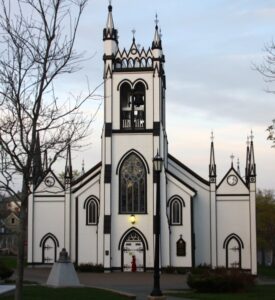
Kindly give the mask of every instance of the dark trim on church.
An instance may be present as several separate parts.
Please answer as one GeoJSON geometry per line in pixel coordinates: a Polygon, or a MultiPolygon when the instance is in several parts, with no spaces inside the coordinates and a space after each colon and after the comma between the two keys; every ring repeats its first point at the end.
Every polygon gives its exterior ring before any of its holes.
{"type": "Polygon", "coordinates": [[[78,221],[79,223],[78,216],[79,216],[78,211],[78,204],[79,200],[77,196],[76,198],[75,205],[75,265],[78,266],[78,251],[79,235],[79,225],[78,221]]]}
{"type": "Polygon", "coordinates": [[[191,206],[191,251],[192,253],[191,252],[192,259],[191,257],[192,261],[192,268],[195,267],[195,248],[196,250],[195,240],[194,223],[194,210],[193,197],[191,197],[191,204],[190,202],[191,206]]]}
{"type": "Polygon", "coordinates": [[[105,137],[111,137],[112,133],[112,123],[105,123],[105,137]]]}
{"type": "Polygon", "coordinates": [[[112,133],[125,133],[129,134],[130,132],[130,134],[137,133],[148,133],[152,134],[153,133],[153,129],[116,129],[112,130],[112,133]]]}
{"type": "Polygon", "coordinates": [[[111,234],[111,215],[104,215],[104,234],[111,234]]]}
{"type": "Polygon", "coordinates": [[[160,122],[154,122],[153,125],[153,136],[160,136],[160,122]]]}
{"type": "Polygon", "coordinates": [[[105,183],[111,183],[112,177],[111,170],[112,172],[112,165],[110,164],[105,164],[104,180],[105,183]]]}

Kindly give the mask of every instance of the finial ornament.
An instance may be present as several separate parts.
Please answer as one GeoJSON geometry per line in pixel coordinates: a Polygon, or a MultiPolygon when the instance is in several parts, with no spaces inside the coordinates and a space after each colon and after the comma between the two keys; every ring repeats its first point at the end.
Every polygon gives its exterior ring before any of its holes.
{"type": "Polygon", "coordinates": [[[162,32],[160,28],[159,30],[159,36],[161,40],[162,38],[162,32]]]}
{"type": "Polygon", "coordinates": [[[136,30],[134,29],[131,31],[133,35],[133,39],[135,39],[135,36],[136,30]]]}
{"type": "Polygon", "coordinates": [[[247,138],[247,143],[246,141],[247,147],[249,147],[250,142],[249,137],[248,135],[247,138]]]}
{"type": "Polygon", "coordinates": [[[214,138],[213,129],[211,132],[211,136],[210,137],[212,143],[214,140],[214,138]]]}
{"type": "Polygon", "coordinates": [[[253,132],[251,129],[251,134],[250,137],[252,143],[254,138],[253,132]]]}
{"type": "Polygon", "coordinates": [[[159,22],[157,13],[156,12],[155,19],[155,23],[157,27],[159,22]]]}
{"type": "Polygon", "coordinates": [[[109,4],[108,8],[109,12],[112,12],[112,0],[109,0],[109,4]]]}
{"type": "Polygon", "coordinates": [[[233,154],[233,152],[230,157],[231,159],[231,163],[233,167],[233,163],[235,156],[233,154]]]}

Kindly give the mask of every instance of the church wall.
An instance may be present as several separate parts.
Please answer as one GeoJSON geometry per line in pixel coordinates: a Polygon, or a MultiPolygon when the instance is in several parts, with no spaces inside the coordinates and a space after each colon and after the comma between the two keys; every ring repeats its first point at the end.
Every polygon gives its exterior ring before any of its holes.
{"type": "MultiPolygon", "coordinates": [[[[240,200],[232,195],[232,196],[222,200],[220,198],[217,202],[217,236],[218,258],[217,262],[218,266],[226,266],[226,250],[224,247],[224,243],[227,237],[232,234],[236,234],[242,241],[245,247],[241,250],[241,254],[242,260],[241,267],[244,269],[251,269],[251,265],[250,258],[251,260],[250,229],[249,200],[248,198],[243,197],[244,199],[240,200]]],[[[232,255],[234,255],[234,251],[237,252],[230,247],[229,252],[231,251],[232,255]]]]}
{"type": "Polygon", "coordinates": [[[181,179],[187,184],[193,187],[197,192],[197,193],[193,200],[193,215],[195,238],[195,265],[206,264],[211,264],[210,251],[210,207],[209,186],[203,183],[190,173],[179,165],[169,159],[169,164],[168,169],[181,179]]]}
{"type": "Polygon", "coordinates": [[[130,135],[121,133],[117,135],[113,134],[112,143],[112,192],[111,209],[112,213],[111,240],[112,262],[112,266],[116,268],[121,267],[121,252],[119,249],[119,242],[124,233],[133,226],[141,231],[146,238],[149,250],[146,250],[146,267],[153,267],[153,203],[152,199],[154,199],[153,192],[153,171],[152,160],[153,156],[152,149],[152,134],[140,134],[130,135]],[[147,174],[147,214],[135,214],[136,218],[136,223],[132,225],[129,220],[130,214],[119,214],[119,174],[116,174],[116,169],[121,158],[131,149],[134,149],[144,157],[149,167],[149,174],[147,174]],[[128,143],[124,143],[126,139],[128,143]]]}
{"type": "MultiPolygon", "coordinates": [[[[103,229],[98,227],[102,222],[96,225],[87,225],[86,214],[86,208],[84,208],[84,203],[89,197],[94,196],[98,199],[100,203],[99,212],[99,219],[104,218],[104,213],[101,207],[100,190],[99,179],[99,175],[88,183],[82,188],[75,193],[73,197],[75,199],[71,202],[75,203],[77,196],[78,200],[78,232],[77,236],[78,240],[78,264],[85,263],[94,263],[92,264],[104,263],[101,261],[99,261],[99,257],[98,253],[99,249],[99,242],[98,235],[103,233],[103,229]]],[[[73,215],[75,215],[75,205],[72,205],[73,215]]],[[[75,246],[71,247],[75,258],[75,246]]],[[[74,239],[75,235],[75,231],[73,229],[72,234],[73,234],[72,238],[74,239]]]]}
{"type": "Polygon", "coordinates": [[[64,200],[56,200],[56,198],[52,198],[50,197],[42,198],[36,197],[34,203],[34,224],[35,224],[33,229],[34,233],[33,245],[34,249],[33,254],[33,262],[38,263],[42,262],[42,249],[40,246],[41,239],[47,234],[50,233],[55,236],[59,243],[59,248],[57,248],[57,255],[64,246],[64,200]]]}
{"type": "MultiPolygon", "coordinates": [[[[167,184],[167,202],[172,197],[176,195],[182,198],[185,206],[182,206],[182,225],[170,225],[170,236],[169,238],[171,263],[170,264],[171,266],[180,267],[192,267],[192,250],[191,237],[192,239],[191,230],[192,226],[191,225],[191,197],[184,189],[183,185],[175,179],[172,179],[170,175],[167,184]],[[186,244],[186,256],[177,256],[177,241],[182,237],[186,244]]],[[[170,221],[170,204],[166,209],[168,217],[170,221]]]]}

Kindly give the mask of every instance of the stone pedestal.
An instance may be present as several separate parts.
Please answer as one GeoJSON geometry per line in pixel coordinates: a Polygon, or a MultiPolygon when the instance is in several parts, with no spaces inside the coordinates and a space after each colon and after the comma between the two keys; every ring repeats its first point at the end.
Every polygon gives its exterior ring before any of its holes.
{"type": "Polygon", "coordinates": [[[153,296],[150,295],[146,298],[149,300],[166,300],[167,299],[166,296],[162,295],[164,296],[153,296]]]}
{"type": "Polygon", "coordinates": [[[60,253],[59,261],[55,262],[54,264],[48,278],[47,283],[48,286],[59,287],[75,287],[80,286],[79,280],[76,272],[74,266],[70,260],[66,251],[64,247],[60,253]]]}

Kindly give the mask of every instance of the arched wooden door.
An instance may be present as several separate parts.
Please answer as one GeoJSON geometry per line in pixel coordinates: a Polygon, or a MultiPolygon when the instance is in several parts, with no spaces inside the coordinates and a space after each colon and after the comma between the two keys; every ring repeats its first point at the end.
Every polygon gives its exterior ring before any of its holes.
{"type": "Polygon", "coordinates": [[[121,265],[122,271],[127,272],[131,272],[132,268],[133,255],[134,256],[135,256],[136,267],[136,271],[141,271],[139,272],[145,271],[145,245],[143,239],[137,231],[133,230],[127,234],[123,240],[121,250],[121,265]]]}
{"type": "Polygon", "coordinates": [[[47,234],[42,238],[40,243],[40,247],[42,247],[42,263],[45,264],[53,264],[57,259],[57,248],[59,245],[57,238],[52,234],[47,234]]]}
{"type": "Polygon", "coordinates": [[[242,241],[239,236],[235,234],[230,234],[226,239],[224,243],[224,247],[226,251],[226,267],[229,268],[241,268],[242,262],[242,248],[244,248],[243,242],[242,241]]]}

